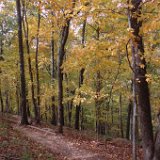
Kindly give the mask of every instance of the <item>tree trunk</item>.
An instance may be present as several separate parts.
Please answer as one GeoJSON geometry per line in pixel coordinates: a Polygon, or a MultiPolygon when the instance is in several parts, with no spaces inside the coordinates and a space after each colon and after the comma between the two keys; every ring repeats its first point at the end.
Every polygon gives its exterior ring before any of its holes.
{"type": "Polygon", "coordinates": [[[17,110],[17,114],[20,115],[20,96],[19,98],[20,92],[19,94],[20,90],[19,92],[19,85],[18,80],[17,78],[16,91],[16,98],[17,110]]]}
{"type": "MultiPolygon", "coordinates": [[[[78,105],[76,105],[76,110],[75,114],[76,112],[75,117],[75,129],[79,130],[80,127],[79,126],[80,122],[79,124],[80,118],[80,110],[81,112],[81,130],[83,127],[83,109],[81,105],[81,103],[78,105]]],[[[83,23],[82,34],[82,38],[81,42],[83,49],[85,46],[85,39],[86,25],[86,21],[85,19],[83,23]]],[[[85,69],[83,67],[80,71],[79,80],[79,88],[83,85],[84,73],[85,69]]]]}
{"type": "MultiPolygon", "coordinates": [[[[66,21],[65,26],[62,27],[60,38],[60,41],[58,53],[57,72],[58,78],[58,119],[59,133],[63,133],[64,118],[64,114],[63,99],[63,75],[62,68],[61,68],[63,63],[65,52],[65,47],[68,37],[69,33],[70,23],[71,18],[67,18],[66,21]]],[[[72,0],[73,6],[72,8],[76,7],[75,6],[75,0],[72,0]]]]}
{"type": "Polygon", "coordinates": [[[3,22],[2,20],[1,27],[0,40],[0,61],[3,60],[4,60],[3,57],[3,44],[4,46],[3,41],[4,31],[3,22]]]}
{"type": "Polygon", "coordinates": [[[69,105],[68,111],[69,109],[68,114],[69,127],[71,127],[72,113],[73,104],[73,100],[74,99],[70,100],[69,105]]]}
{"type": "MultiPolygon", "coordinates": [[[[52,30],[51,35],[51,77],[52,89],[54,87],[55,73],[55,65],[54,60],[55,62],[54,53],[54,33],[52,30]]],[[[52,107],[51,105],[52,111],[51,124],[56,125],[57,125],[56,112],[55,100],[55,96],[54,95],[51,97],[52,103],[52,107]]]]}
{"type": "Polygon", "coordinates": [[[132,108],[132,101],[131,100],[129,101],[128,110],[127,123],[126,127],[127,125],[126,132],[126,137],[129,141],[130,139],[130,130],[131,126],[130,128],[131,122],[130,124],[131,120],[132,108]]]}
{"type": "Polygon", "coordinates": [[[124,138],[123,125],[122,112],[122,96],[120,92],[119,99],[119,117],[120,127],[121,137],[124,138]]]}
{"type": "MultiPolygon", "coordinates": [[[[75,129],[79,130],[80,128],[80,110],[82,113],[82,107],[80,102],[79,105],[76,105],[75,120],[75,129]]],[[[83,81],[84,79],[83,75],[85,70],[83,67],[80,72],[79,81],[79,88],[83,85],[83,81]]],[[[83,119],[82,115],[81,117],[81,121],[83,119]]],[[[81,128],[83,128],[82,124],[81,123],[81,128]]]]}
{"type": "Polygon", "coordinates": [[[155,139],[154,150],[155,148],[154,152],[154,156],[153,160],[160,160],[160,111],[157,116],[158,122],[158,128],[156,132],[155,139]]]}
{"type": "Polygon", "coordinates": [[[28,56],[28,64],[29,74],[31,82],[31,93],[32,101],[34,108],[34,114],[36,123],[39,123],[40,121],[40,116],[38,110],[37,104],[35,96],[35,89],[33,76],[32,67],[30,53],[29,38],[29,30],[28,21],[26,13],[26,10],[25,1],[23,1],[23,12],[24,16],[23,21],[23,26],[25,37],[26,48],[28,56]]]}
{"type": "MultiPolygon", "coordinates": [[[[1,102],[1,112],[4,112],[4,103],[3,103],[2,89],[1,89],[1,85],[0,85],[0,102],[1,102]]],[[[1,84],[1,83],[0,83],[1,84]]]]}
{"type": "Polygon", "coordinates": [[[40,7],[39,5],[38,12],[38,21],[37,28],[36,43],[36,48],[35,59],[35,63],[36,77],[37,91],[37,112],[38,110],[37,115],[37,123],[40,123],[40,88],[39,73],[39,69],[38,65],[39,59],[38,61],[39,51],[39,38],[40,26],[41,18],[40,11],[40,7]]]}
{"type": "Polygon", "coordinates": [[[21,112],[22,110],[21,117],[21,124],[28,124],[28,120],[26,108],[26,83],[25,76],[24,59],[23,42],[22,28],[22,24],[21,9],[21,5],[20,0],[16,0],[17,15],[18,25],[18,36],[19,46],[19,50],[20,66],[20,72],[21,88],[21,112]]]}
{"type": "MultiPolygon", "coordinates": [[[[3,61],[4,60],[3,55],[3,23],[2,21],[1,28],[1,33],[0,37],[1,35],[0,40],[0,61],[3,61]]],[[[0,96],[1,108],[1,112],[4,112],[4,109],[3,98],[1,84],[1,78],[0,81],[0,96]]],[[[1,67],[0,69],[0,75],[2,72],[1,67]]]]}
{"type": "Polygon", "coordinates": [[[5,105],[5,112],[8,113],[9,113],[10,109],[9,98],[8,89],[5,93],[6,100],[5,103],[6,107],[5,105]]]}
{"type": "Polygon", "coordinates": [[[132,40],[133,48],[132,46],[133,62],[135,65],[133,69],[134,73],[134,80],[133,80],[135,84],[135,92],[139,109],[140,121],[142,136],[142,142],[144,155],[144,159],[147,160],[151,160],[153,157],[153,151],[154,147],[153,142],[153,135],[152,124],[151,113],[150,98],[148,84],[146,80],[146,62],[144,56],[144,49],[142,37],[140,31],[141,26],[142,28],[142,21],[140,20],[141,16],[141,8],[142,0],[131,0],[131,5],[133,6],[131,9],[131,18],[130,16],[131,27],[133,30],[133,34],[134,36],[132,40]]]}
{"type": "Polygon", "coordinates": [[[61,66],[62,66],[65,53],[65,45],[67,41],[69,33],[69,30],[70,20],[68,20],[66,26],[63,27],[61,33],[61,37],[59,49],[58,54],[58,64],[57,68],[58,80],[58,119],[59,133],[63,133],[64,118],[64,114],[63,99],[63,75],[61,66]]]}
{"type": "MultiPolygon", "coordinates": [[[[133,160],[136,160],[137,158],[137,154],[136,139],[137,141],[136,136],[136,128],[137,124],[136,126],[137,112],[137,102],[136,91],[135,78],[135,74],[133,74],[133,80],[134,78],[133,83],[133,88],[132,86],[133,92],[133,99],[132,103],[133,101],[133,105],[132,120],[132,154],[133,160]]],[[[135,68],[135,63],[133,63],[133,68],[135,68]]],[[[135,62],[134,59],[134,54],[133,57],[133,62],[135,62]]]]}
{"type": "Polygon", "coordinates": [[[95,102],[96,116],[96,124],[97,138],[97,142],[99,139],[99,135],[101,132],[101,123],[99,119],[100,119],[100,103],[99,99],[101,86],[100,77],[101,77],[100,72],[97,72],[97,74],[96,81],[97,79],[96,86],[96,98],[95,102]]]}

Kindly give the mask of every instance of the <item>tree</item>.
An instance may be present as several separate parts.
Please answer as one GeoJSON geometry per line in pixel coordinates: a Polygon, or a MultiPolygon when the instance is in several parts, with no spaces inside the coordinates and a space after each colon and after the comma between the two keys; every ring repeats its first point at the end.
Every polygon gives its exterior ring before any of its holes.
{"type": "MultiPolygon", "coordinates": [[[[52,30],[51,33],[51,82],[52,84],[50,85],[54,86],[55,76],[55,48],[54,35],[54,31],[52,30]]],[[[55,97],[53,94],[51,98],[52,100],[52,105],[51,103],[52,111],[52,115],[51,122],[54,126],[55,125],[57,124],[56,113],[55,98],[55,97]]],[[[52,29],[53,29],[53,21],[52,23],[52,29]]]]}
{"type": "Polygon", "coordinates": [[[142,35],[141,36],[140,30],[142,26],[142,20],[140,20],[141,16],[142,8],[142,1],[140,0],[132,0],[131,3],[133,6],[131,9],[131,16],[130,20],[131,24],[131,28],[133,29],[133,36],[132,41],[133,47],[132,45],[133,64],[133,70],[134,74],[133,85],[136,100],[139,107],[140,122],[141,126],[142,138],[142,142],[144,154],[144,159],[147,160],[151,160],[153,157],[154,152],[153,135],[152,123],[151,112],[150,97],[148,85],[146,78],[147,71],[146,70],[146,61],[144,55],[144,47],[142,35]]]}
{"type": "MultiPolygon", "coordinates": [[[[63,133],[64,118],[64,114],[63,99],[63,77],[62,66],[64,58],[65,52],[65,46],[68,38],[70,25],[71,17],[67,18],[68,17],[63,17],[66,19],[65,22],[64,26],[61,28],[60,37],[59,47],[58,54],[58,60],[57,64],[58,64],[57,68],[58,80],[58,119],[59,133],[63,133]]],[[[72,5],[72,9],[74,8],[75,4],[75,0],[74,0],[71,2],[73,6],[72,5]]],[[[72,14],[74,12],[72,11],[68,14],[72,14]]]]}
{"type": "MultiPolygon", "coordinates": [[[[83,128],[82,124],[83,126],[83,107],[81,106],[81,102],[77,105],[76,106],[75,121],[75,129],[79,130],[79,126],[80,122],[79,124],[80,114],[80,110],[82,115],[81,118],[81,129],[83,128]]],[[[82,34],[82,38],[81,42],[83,49],[85,46],[85,39],[86,25],[86,20],[83,21],[82,34]]],[[[81,68],[79,75],[79,88],[83,85],[84,77],[84,73],[85,69],[83,68],[81,68]]],[[[81,96],[80,92],[79,95],[80,96],[81,96]]]]}
{"type": "Polygon", "coordinates": [[[21,5],[20,0],[16,0],[17,11],[17,15],[18,29],[18,34],[19,50],[20,66],[20,71],[21,87],[21,113],[22,111],[21,116],[21,124],[29,124],[28,121],[26,106],[26,85],[25,76],[24,59],[23,42],[22,25],[21,7],[21,5]]]}
{"type": "Polygon", "coordinates": [[[39,73],[39,69],[38,65],[39,61],[38,59],[39,53],[39,34],[40,30],[41,16],[41,12],[40,14],[41,10],[40,11],[41,7],[40,9],[41,5],[41,1],[38,1],[38,14],[37,12],[38,16],[37,14],[38,18],[37,28],[36,41],[36,48],[35,57],[35,61],[36,77],[37,93],[37,109],[36,114],[37,112],[36,117],[37,124],[38,123],[40,123],[40,86],[39,73]]]}

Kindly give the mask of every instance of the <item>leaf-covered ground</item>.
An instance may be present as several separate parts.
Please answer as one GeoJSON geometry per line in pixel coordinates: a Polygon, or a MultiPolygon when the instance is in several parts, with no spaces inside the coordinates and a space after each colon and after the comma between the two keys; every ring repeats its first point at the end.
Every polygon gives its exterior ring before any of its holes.
{"type": "MultiPolygon", "coordinates": [[[[119,138],[107,141],[97,142],[88,132],[84,134],[84,133],[73,130],[74,129],[64,127],[64,134],[60,135],[56,133],[57,128],[46,124],[45,122],[40,125],[20,126],[19,124],[20,116],[6,115],[2,117],[3,121],[0,120],[0,142],[2,142],[0,147],[0,151],[1,155],[0,160],[3,158],[7,160],[14,160],[18,159],[23,160],[50,160],[54,159],[59,160],[128,160],[132,159],[132,147],[130,142],[124,139],[119,138]]],[[[142,160],[142,149],[138,147],[137,154],[137,160],[142,160]]]]}
{"type": "Polygon", "coordinates": [[[53,160],[57,159],[53,157],[56,157],[50,151],[38,144],[29,139],[24,136],[19,132],[15,130],[7,123],[1,119],[0,120],[0,160],[53,160]]]}

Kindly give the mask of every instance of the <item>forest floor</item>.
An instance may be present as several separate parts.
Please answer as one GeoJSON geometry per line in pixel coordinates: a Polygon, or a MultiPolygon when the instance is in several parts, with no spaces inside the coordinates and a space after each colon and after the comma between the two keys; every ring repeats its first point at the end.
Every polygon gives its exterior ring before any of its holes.
{"type": "MultiPolygon", "coordinates": [[[[64,135],[56,134],[57,128],[43,123],[40,125],[35,125],[23,126],[19,125],[20,118],[18,116],[8,115],[0,115],[0,160],[130,160],[132,155],[131,154],[132,148],[130,142],[126,140],[120,139],[115,139],[111,141],[97,142],[92,138],[74,130],[69,128],[64,128],[64,135]]],[[[142,160],[142,150],[140,147],[138,150],[138,160],[142,160]]]]}

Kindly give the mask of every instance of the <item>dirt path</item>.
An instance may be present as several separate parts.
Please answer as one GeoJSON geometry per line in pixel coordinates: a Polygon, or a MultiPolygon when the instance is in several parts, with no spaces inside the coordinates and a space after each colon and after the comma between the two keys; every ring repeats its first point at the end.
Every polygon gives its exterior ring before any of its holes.
{"type": "MultiPolygon", "coordinates": [[[[131,146],[128,144],[122,143],[119,141],[113,142],[107,142],[105,146],[98,146],[92,143],[95,141],[90,141],[82,140],[79,144],[78,139],[74,137],[74,138],[57,134],[55,128],[51,128],[47,126],[43,125],[39,126],[35,126],[31,125],[27,126],[21,126],[18,124],[19,120],[19,117],[15,116],[10,116],[6,118],[6,116],[2,116],[6,121],[10,121],[10,123],[15,130],[17,130],[24,135],[37,143],[38,143],[52,151],[54,153],[58,155],[60,155],[61,159],[70,160],[126,160],[131,159],[131,146]]],[[[139,153],[140,157],[139,156],[137,160],[141,160],[141,150],[139,153]]]]}
{"type": "Polygon", "coordinates": [[[63,135],[57,134],[54,132],[56,131],[50,128],[41,128],[33,126],[22,126],[18,125],[18,120],[17,118],[13,116],[12,118],[3,118],[7,121],[8,121],[12,122],[10,123],[13,128],[13,129],[17,130],[24,135],[34,141],[46,147],[52,151],[53,153],[61,155],[61,157],[62,157],[67,160],[105,160],[107,159],[103,156],[88,150],[84,149],[83,149],[73,142],[72,142],[64,137],[63,135]]]}
{"type": "Polygon", "coordinates": [[[86,151],[85,149],[81,149],[72,142],[71,142],[63,137],[62,135],[57,135],[54,133],[51,134],[51,133],[47,131],[46,133],[42,131],[41,133],[40,130],[29,128],[31,127],[21,127],[17,125],[13,127],[19,131],[26,135],[26,136],[30,138],[38,143],[42,144],[43,146],[47,147],[53,151],[53,153],[60,154],[66,159],[73,160],[79,159],[82,160],[104,160],[106,159],[96,154],[91,151],[86,151]]]}

